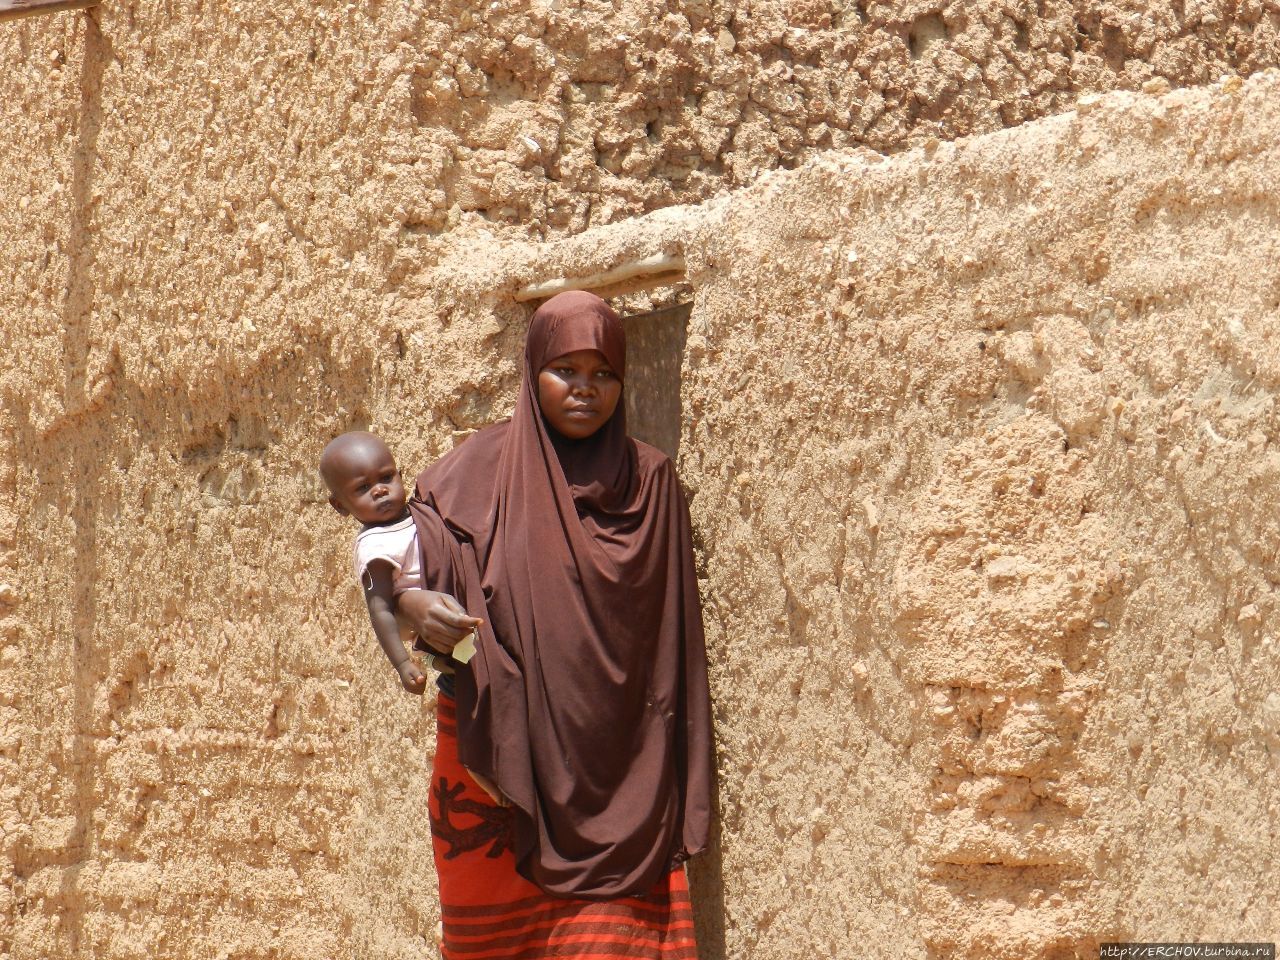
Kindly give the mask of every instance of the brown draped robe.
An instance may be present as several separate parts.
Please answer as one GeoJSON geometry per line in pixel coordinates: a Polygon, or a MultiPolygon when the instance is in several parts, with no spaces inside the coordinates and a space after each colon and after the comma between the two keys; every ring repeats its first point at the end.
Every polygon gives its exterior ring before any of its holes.
{"type": "Polygon", "coordinates": [[[537,373],[552,359],[577,350],[598,349],[621,378],[625,376],[625,340],[619,317],[596,296],[576,291],[551,298],[534,314],[526,340],[524,377],[512,419],[481,431],[421,474],[410,507],[418,528],[426,588],[453,594],[472,616],[484,619],[474,659],[456,673],[460,753],[464,765],[494,781],[515,807],[515,847],[519,872],[554,896],[602,899],[646,892],[674,863],[705,849],[712,803],[712,738],[704,642],[687,507],[670,458],[626,434],[625,398],[609,421],[589,439],[570,441],[547,426],[537,403],[537,373]]]}

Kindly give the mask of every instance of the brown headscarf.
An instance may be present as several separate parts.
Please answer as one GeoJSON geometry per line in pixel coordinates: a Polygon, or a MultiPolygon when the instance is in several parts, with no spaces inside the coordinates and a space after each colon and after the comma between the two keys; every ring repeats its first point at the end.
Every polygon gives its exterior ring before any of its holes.
{"type": "Polygon", "coordinates": [[[550,360],[577,350],[598,349],[620,377],[625,377],[625,338],[620,320],[602,299],[586,292],[571,292],[550,299],[535,312],[527,335],[523,381],[512,420],[483,430],[421,474],[410,507],[417,523],[427,588],[453,594],[471,615],[484,619],[476,656],[456,673],[460,758],[470,769],[492,779],[516,807],[516,858],[520,872],[552,895],[602,899],[645,892],[676,862],[705,848],[711,811],[712,747],[705,651],[687,508],[672,462],[656,449],[626,436],[625,400],[601,430],[584,440],[569,440],[547,426],[538,406],[537,374],[550,360]]]}

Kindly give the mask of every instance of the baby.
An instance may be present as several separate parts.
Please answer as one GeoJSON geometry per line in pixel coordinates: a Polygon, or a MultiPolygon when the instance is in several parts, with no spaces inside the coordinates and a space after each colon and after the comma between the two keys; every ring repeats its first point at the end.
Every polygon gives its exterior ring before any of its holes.
{"type": "MultiPolygon", "coordinates": [[[[363,523],[354,545],[354,568],[365,594],[371,625],[384,652],[395,668],[406,692],[422,695],[427,678],[410,657],[404,645],[412,640],[412,631],[402,629],[395,615],[393,584],[398,572],[410,580],[422,581],[415,523],[406,508],[406,493],[394,458],[385,444],[372,433],[357,431],[344,433],[327,444],[320,457],[319,471],[330,492],[329,503],[337,512],[363,523]]],[[[475,650],[473,640],[468,638],[456,646],[436,683],[446,695],[453,696],[452,664],[468,662],[475,650]]],[[[482,789],[503,807],[509,803],[495,785],[481,775],[468,771],[482,789]]]]}
{"type": "Polygon", "coordinates": [[[371,625],[382,649],[397,672],[404,690],[415,695],[424,693],[426,676],[410,656],[404,645],[412,639],[412,632],[402,629],[396,617],[393,582],[398,572],[416,578],[420,567],[415,524],[406,507],[406,493],[394,458],[385,443],[369,432],[354,431],[340,435],[325,446],[319,461],[319,471],[330,492],[329,503],[340,514],[352,517],[363,525],[354,542],[354,571],[363,588],[371,625]]]}

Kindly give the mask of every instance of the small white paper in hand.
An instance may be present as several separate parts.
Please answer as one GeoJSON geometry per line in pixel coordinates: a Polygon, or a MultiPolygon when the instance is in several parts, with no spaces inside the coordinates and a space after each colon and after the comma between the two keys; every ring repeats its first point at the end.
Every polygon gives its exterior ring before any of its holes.
{"type": "Polygon", "coordinates": [[[454,647],[451,655],[453,660],[466,665],[476,653],[475,638],[476,640],[476,631],[474,630],[454,647]]]}

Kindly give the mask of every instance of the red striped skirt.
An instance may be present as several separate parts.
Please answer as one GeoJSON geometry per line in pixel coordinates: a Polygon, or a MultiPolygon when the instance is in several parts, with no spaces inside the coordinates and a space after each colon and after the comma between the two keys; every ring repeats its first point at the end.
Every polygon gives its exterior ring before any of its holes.
{"type": "Polygon", "coordinates": [[[466,772],[458,760],[455,702],[441,693],[437,711],[437,740],[429,803],[434,855],[439,879],[445,960],[536,960],[567,957],[589,960],[640,958],[647,960],[696,960],[697,954],[689,893],[683,867],[677,868],[645,895],[601,902],[551,897],[517,873],[512,848],[511,811],[497,806],[466,772]]]}

